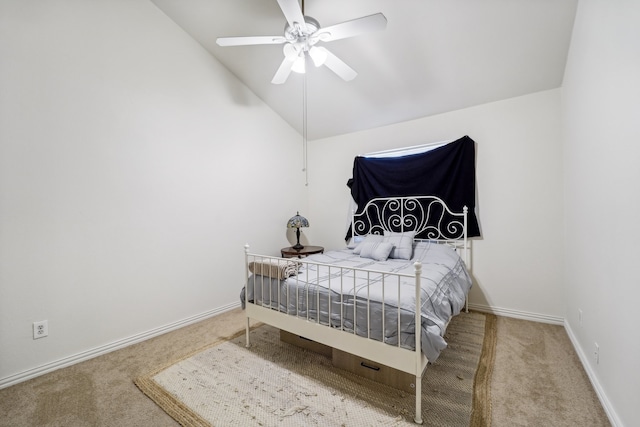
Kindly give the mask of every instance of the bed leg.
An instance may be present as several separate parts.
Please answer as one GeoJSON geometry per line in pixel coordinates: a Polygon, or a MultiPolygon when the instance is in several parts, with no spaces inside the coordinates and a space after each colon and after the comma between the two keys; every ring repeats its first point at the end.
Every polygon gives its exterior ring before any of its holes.
{"type": "Polygon", "coordinates": [[[415,397],[416,395],[415,404],[415,413],[414,422],[417,424],[423,424],[422,416],[421,411],[422,413],[421,406],[422,386],[421,382],[422,378],[416,375],[415,384],[415,397]]]}
{"type": "Polygon", "coordinates": [[[250,347],[250,319],[251,318],[247,317],[246,322],[246,342],[245,347],[248,348],[250,347]]]}

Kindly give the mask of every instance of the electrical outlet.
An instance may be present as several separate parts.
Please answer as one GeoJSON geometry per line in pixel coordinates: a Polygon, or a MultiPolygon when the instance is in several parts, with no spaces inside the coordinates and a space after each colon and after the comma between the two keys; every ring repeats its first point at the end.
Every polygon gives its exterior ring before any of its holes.
{"type": "Polygon", "coordinates": [[[581,309],[578,309],[578,314],[579,326],[582,326],[583,324],[583,313],[581,309]]]}
{"type": "Polygon", "coordinates": [[[33,339],[34,339],[42,338],[48,336],[48,322],[49,321],[45,320],[44,321],[34,322],[33,325],[33,339]]]}
{"type": "Polygon", "coordinates": [[[599,365],[599,345],[596,343],[594,343],[594,359],[597,365],[598,363],[599,365]]]}

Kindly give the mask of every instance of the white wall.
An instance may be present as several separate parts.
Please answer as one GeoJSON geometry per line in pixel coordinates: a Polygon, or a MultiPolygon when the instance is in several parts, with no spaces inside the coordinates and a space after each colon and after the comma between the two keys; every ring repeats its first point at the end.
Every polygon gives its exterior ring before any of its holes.
{"type": "Polygon", "coordinates": [[[564,147],[566,258],[565,278],[567,301],[566,317],[569,330],[600,393],[615,425],[635,426],[640,416],[640,335],[638,331],[640,313],[635,306],[640,298],[640,283],[637,266],[640,258],[640,223],[638,219],[640,210],[640,128],[638,124],[640,113],[640,3],[626,0],[581,0],[579,5],[562,92],[564,147]],[[596,342],[600,348],[600,360],[597,364],[593,356],[596,342]],[[578,310],[582,310],[583,319],[580,325],[578,310]]]}
{"type": "Polygon", "coordinates": [[[312,226],[308,231],[312,242],[333,248],[343,246],[350,194],[345,184],[351,176],[354,156],[368,152],[458,138],[466,134],[476,141],[478,202],[483,238],[473,242],[473,274],[476,286],[471,291],[470,302],[478,307],[513,316],[521,316],[560,323],[564,312],[562,285],[562,207],[560,123],[560,90],[552,90],[358,133],[311,142],[309,152],[309,198],[312,226]]]}
{"type": "Polygon", "coordinates": [[[307,211],[304,183],[289,179],[301,170],[301,137],[148,0],[91,1],[53,0],[44,1],[2,0],[0,8],[0,386],[11,384],[43,369],[180,322],[238,305],[238,296],[243,280],[243,245],[248,242],[256,250],[275,254],[287,244],[285,222],[296,210],[307,211]],[[32,340],[32,321],[49,321],[49,337],[32,340]]]}

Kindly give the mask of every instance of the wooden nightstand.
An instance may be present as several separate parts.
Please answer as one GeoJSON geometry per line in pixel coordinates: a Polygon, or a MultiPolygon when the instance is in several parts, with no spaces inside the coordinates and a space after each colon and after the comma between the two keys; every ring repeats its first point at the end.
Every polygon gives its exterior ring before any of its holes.
{"type": "Polygon", "coordinates": [[[303,249],[297,250],[292,247],[281,248],[281,256],[284,258],[303,258],[310,255],[315,254],[324,253],[324,247],[316,246],[305,246],[303,249]]]}

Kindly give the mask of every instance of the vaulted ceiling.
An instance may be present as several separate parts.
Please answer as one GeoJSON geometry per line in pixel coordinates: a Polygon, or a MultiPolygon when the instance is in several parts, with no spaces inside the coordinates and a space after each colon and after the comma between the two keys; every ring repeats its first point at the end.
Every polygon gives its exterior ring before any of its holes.
{"type": "Polygon", "coordinates": [[[221,47],[216,44],[217,37],[229,36],[282,35],[286,21],[276,0],[151,0],[170,18],[187,32],[288,123],[302,134],[303,127],[303,88],[306,77],[307,137],[311,140],[377,127],[559,87],[562,81],[578,0],[305,0],[304,14],[313,17],[324,27],[379,12],[385,15],[388,21],[386,30],[322,44],[359,73],[353,81],[345,82],[325,67],[310,68],[305,75],[292,73],[284,85],[273,85],[271,80],[283,59],[283,45],[221,47]]]}

